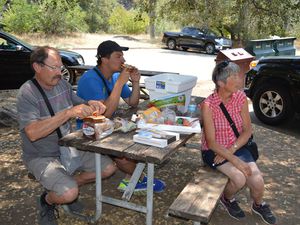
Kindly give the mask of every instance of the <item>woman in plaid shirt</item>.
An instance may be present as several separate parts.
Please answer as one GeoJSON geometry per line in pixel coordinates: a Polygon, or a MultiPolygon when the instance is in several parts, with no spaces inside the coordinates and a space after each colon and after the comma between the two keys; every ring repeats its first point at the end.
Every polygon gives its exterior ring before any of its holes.
{"type": "Polygon", "coordinates": [[[240,90],[241,82],[239,75],[240,70],[238,65],[231,62],[225,61],[216,65],[212,75],[212,79],[216,86],[215,90],[202,104],[203,128],[202,143],[202,153],[203,161],[211,167],[218,170],[230,178],[226,186],[222,197],[221,202],[229,214],[229,215],[238,220],[246,216],[233,196],[246,185],[249,187],[251,196],[253,200],[252,211],[261,216],[266,223],[271,224],[276,224],[276,219],[269,207],[269,205],[263,202],[264,182],[262,175],[250,153],[244,146],[248,141],[252,133],[251,122],[246,95],[240,90]],[[224,104],[240,135],[236,137],[229,123],[220,107],[221,102],[224,104]]]}

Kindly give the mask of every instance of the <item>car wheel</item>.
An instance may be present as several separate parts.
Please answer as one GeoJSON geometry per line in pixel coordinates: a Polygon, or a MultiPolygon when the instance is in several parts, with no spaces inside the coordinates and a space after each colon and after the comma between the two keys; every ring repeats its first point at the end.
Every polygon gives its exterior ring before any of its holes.
{"type": "Polygon", "coordinates": [[[254,95],[253,100],[253,106],[255,114],[259,120],[266,124],[273,125],[277,125],[281,123],[287,119],[292,117],[294,113],[293,109],[290,95],[286,89],[275,84],[270,84],[262,86],[258,89],[254,95]]]}
{"type": "Polygon", "coordinates": [[[63,79],[67,81],[71,84],[73,84],[75,79],[75,77],[73,71],[67,69],[69,68],[65,65],[64,64],[65,68],[62,72],[62,75],[63,79]]]}
{"type": "Polygon", "coordinates": [[[187,51],[189,49],[186,47],[182,47],[183,52],[184,51],[187,51]]]}
{"type": "Polygon", "coordinates": [[[215,50],[215,45],[211,43],[207,43],[209,44],[206,44],[205,49],[206,53],[209,54],[214,54],[215,50]]]}
{"type": "Polygon", "coordinates": [[[176,48],[176,41],[172,39],[169,39],[167,43],[168,48],[172,50],[175,50],[176,48]]]}

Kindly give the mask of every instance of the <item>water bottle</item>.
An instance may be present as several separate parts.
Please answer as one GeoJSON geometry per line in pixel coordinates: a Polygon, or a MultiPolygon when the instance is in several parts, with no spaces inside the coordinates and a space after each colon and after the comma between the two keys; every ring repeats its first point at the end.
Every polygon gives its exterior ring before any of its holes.
{"type": "Polygon", "coordinates": [[[187,116],[192,118],[196,118],[197,116],[197,105],[195,101],[195,99],[196,98],[192,97],[190,102],[188,106],[187,116]]]}

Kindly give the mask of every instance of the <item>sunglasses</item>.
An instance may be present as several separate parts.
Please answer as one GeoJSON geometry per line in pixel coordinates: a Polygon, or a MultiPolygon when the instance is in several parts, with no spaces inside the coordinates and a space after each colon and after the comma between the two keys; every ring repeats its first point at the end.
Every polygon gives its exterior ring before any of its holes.
{"type": "Polygon", "coordinates": [[[224,69],[229,65],[229,62],[230,61],[226,60],[221,62],[217,65],[217,67],[219,71],[219,72],[224,69]]]}

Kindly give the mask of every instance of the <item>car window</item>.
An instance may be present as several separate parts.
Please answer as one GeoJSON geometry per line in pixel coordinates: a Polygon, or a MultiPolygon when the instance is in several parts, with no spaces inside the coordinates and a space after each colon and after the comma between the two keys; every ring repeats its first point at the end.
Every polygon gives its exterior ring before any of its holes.
{"type": "Polygon", "coordinates": [[[190,29],[188,28],[185,28],[181,31],[183,32],[181,33],[190,34],[190,29]]]}
{"type": "Polygon", "coordinates": [[[12,42],[5,40],[7,39],[0,38],[0,50],[14,50],[16,49],[16,45],[12,42]]]}
{"type": "Polygon", "coordinates": [[[198,35],[199,31],[200,30],[194,29],[192,30],[191,30],[190,34],[193,35],[198,35]]]}
{"type": "Polygon", "coordinates": [[[205,29],[205,31],[206,35],[213,36],[218,36],[216,33],[209,29],[205,29]]]}

